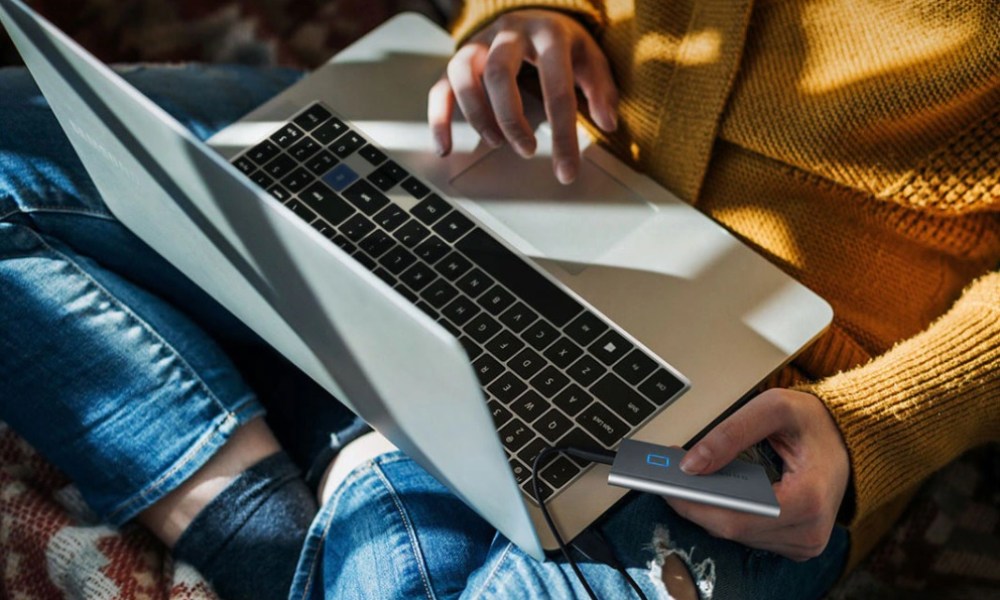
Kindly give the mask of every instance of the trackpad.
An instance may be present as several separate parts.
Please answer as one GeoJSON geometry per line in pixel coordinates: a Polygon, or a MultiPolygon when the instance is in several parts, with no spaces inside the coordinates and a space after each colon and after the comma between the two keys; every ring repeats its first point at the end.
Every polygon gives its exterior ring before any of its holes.
{"type": "Polygon", "coordinates": [[[580,272],[586,265],[594,262],[641,225],[654,211],[647,202],[599,167],[584,157],[578,179],[569,186],[562,186],[554,177],[550,156],[541,152],[531,159],[524,159],[505,146],[492,152],[453,179],[450,184],[462,196],[474,202],[473,212],[485,211],[487,224],[494,226],[525,254],[557,260],[570,272],[580,272]]]}

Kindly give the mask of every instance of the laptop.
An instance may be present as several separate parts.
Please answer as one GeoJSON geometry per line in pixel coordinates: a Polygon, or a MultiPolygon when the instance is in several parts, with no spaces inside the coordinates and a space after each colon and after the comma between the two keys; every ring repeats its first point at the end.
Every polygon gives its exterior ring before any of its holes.
{"type": "MultiPolygon", "coordinates": [[[[0,0],[0,17],[112,212],[134,232],[332,394],[391,440],[518,546],[537,558],[556,545],[530,492],[527,469],[540,448],[560,443],[614,449],[623,438],[683,446],[731,411],[761,381],[788,362],[828,327],[833,313],[826,302],[735,239],[717,224],[581,135],[583,163],[576,183],[562,187],[551,173],[548,125],[535,117],[539,142],[535,158],[522,160],[507,147],[487,148],[468,125],[456,119],[452,156],[437,157],[426,121],[426,95],[452,55],[453,42],[444,30],[420,16],[406,13],[383,24],[310,75],[204,143],[19,0],[0,0]]],[[[573,538],[626,493],[608,485],[608,468],[562,457],[541,471],[544,497],[563,538],[573,538]]]]}

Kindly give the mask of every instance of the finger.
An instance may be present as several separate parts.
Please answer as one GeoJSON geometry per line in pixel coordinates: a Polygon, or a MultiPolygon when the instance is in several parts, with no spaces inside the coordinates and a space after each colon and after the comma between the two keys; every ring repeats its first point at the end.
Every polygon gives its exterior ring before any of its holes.
{"type": "Polygon", "coordinates": [[[725,466],[737,457],[743,450],[774,433],[793,426],[793,416],[783,396],[774,389],[757,396],[713,429],[689,451],[680,463],[680,468],[687,474],[704,474],[711,473],[725,466]]]}
{"type": "Polygon", "coordinates": [[[440,156],[445,156],[450,153],[452,147],[451,122],[453,113],[455,98],[451,85],[445,74],[439,80],[430,90],[428,94],[428,119],[437,152],[440,156]]]}
{"type": "Polygon", "coordinates": [[[561,39],[567,34],[555,29],[545,29],[536,33],[534,41],[538,54],[538,67],[547,118],[552,129],[553,151],[553,162],[556,175],[561,183],[567,184],[575,180],[579,166],[579,151],[576,128],[577,105],[573,78],[572,63],[568,45],[561,39]]]}
{"type": "Polygon", "coordinates": [[[536,142],[533,133],[524,114],[522,99],[516,78],[525,57],[524,38],[516,32],[504,31],[497,35],[489,51],[483,78],[491,105],[501,132],[522,157],[529,157],[535,152],[536,142]]]}
{"type": "Polygon", "coordinates": [[[494,147],[500,146],[504,141],[496,124],[494,115],[488,101],[481,79],[488,51],[487,46],[476,43],[470,43],[459,49],[448,64],[447,76],[460,109],[469,123],[487,143],[494,147]]]}
{"type": "Polygon", "coordinates": [[[610,133],[616,130],[618,125],[617,110],[619,96],[605,55],[591,38],[585,37],[578,45],[578,50],[574,52],[574,70],[576,81],[587,101],[590,114],[596,124],[603,130],[610,133]]]}

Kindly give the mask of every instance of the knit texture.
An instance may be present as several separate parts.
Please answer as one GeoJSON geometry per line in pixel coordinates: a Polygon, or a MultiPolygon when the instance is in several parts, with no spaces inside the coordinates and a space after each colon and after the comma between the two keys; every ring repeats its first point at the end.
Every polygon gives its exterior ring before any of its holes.
{"type": "Polygon", "coordinates": [[[933,472],[971,447],[1000,440],[1000,237],[1000,10],[989,0],[863,2],[856,0],[746,2],[613,0],[603,2],[531,2],[472,0],[454,28],[460,40],[512,8],[550,6],[581,15],[607,54],[622,95],[619,131],[598,141],[697,207],[832,303],[835,324],[788,369],[769,383],[811,391],[827,405],[848,444],[853,481],[843,515],[851,526],[853,567],[888,529],[918,485],[933,472]]]}

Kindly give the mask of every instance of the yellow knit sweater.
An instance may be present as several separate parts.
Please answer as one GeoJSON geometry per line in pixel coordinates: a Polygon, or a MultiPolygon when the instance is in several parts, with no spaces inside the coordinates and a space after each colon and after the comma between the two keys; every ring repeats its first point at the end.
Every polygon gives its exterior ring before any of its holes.
{"type": "Polygon", "coordinates": [[[607,54],[622,94],[619,131],[601,141],[742,238],[834,305],[834,327],[772,384],[796,385],[823,399],[840,427],[851,455],[852,485],[841,514],[852,530],[852,566],[870,550],[924,479],[969,448],[1000,440],[1000,165],[1000,12],[990,0],[791,1],[703,0],[470,0],[455,25],[456,38],[463,40],[505,10],[546,6],[574,14],[590,26],[607,54]]]}

